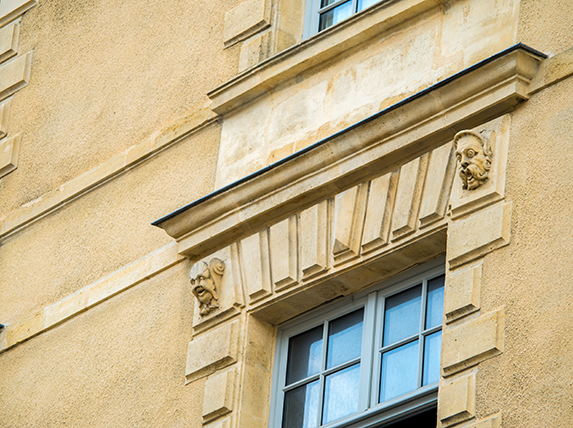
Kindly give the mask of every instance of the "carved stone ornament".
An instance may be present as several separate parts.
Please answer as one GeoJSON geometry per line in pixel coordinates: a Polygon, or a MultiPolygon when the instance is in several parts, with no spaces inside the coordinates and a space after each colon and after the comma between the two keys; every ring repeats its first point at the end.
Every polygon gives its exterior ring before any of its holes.
{"type": "Polygon", "coordinates": [[[217,290],[220,286],[222,281],[222,277],[225,269],[225,265],[223,261],[217,258],[213,258],[208,265],[204,260],[193,265],[190,271],[190,281],[193,293],[199,302],[200,315],[206,315],[215,309],[219,307],[218,299],[219,299],[217,290]]]}
{"type": "Polygon", "coordinates": [[[462,189],[473,190],[478,188],[488,180],[490,171],[493,153],[489,140],[479,133],[469,130],[464,130],[457,133],[454,138],[455,152],[459,167],[458,173],[462,180],[462,189]]]}

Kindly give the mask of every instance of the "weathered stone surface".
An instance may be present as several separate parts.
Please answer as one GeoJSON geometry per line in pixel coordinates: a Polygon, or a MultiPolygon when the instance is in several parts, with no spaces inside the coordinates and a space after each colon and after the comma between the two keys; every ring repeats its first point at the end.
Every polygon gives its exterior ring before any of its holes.
{"type": "Polygon", "coordinates": [[[29,9],[37,4],[37,0],[3,0],[0,4],[0,27],[6,23],[12,20],[25,13],[29,9]]]}
{"type": "Polygon", "coordinates": [[[270,227],[270,254],[272,270],[272,276],[276,291],[279,291],[297,283],[298,275],[298,233],[297,216],[293,216],[270,227]]]}
{"type": "Polygon", "coordinates": [[[242,267],[247,288],[247,293],[251,302],[255,301],[268,295],[272,292],[270,273],[268,237],[268,232],[266,230],[241,240],[242,267]]]}
{"type": "Polygon", "coordinates": [[[233,394],[235,389],[236,379],[235,369],[232,368],[227,370],[217,372],[208,377],[205,383],[205,391],[203,401],[203,421],[206,422],[216,419],[233,411],[233,394]]]}
{"type": "Polygon", "coordinates": [[[215,328],[194,338],[188,345],[186,375],[187,382],[191,382],[214,372],[219,369],[234,363],[237,361],[239,340],[239,320],[215,328]]]}
{"type": "Polygon", "coordinates": [[[451,222],[448,229],[448,239],[447,258],[449,262],[450,268],[455,268],[483,256],[488,253],[510,243],[510,238],[511,202],[498,204],[480,211],[465,218],[457,220],[451,222]]]}
{"type": "Polygon", "coordinates": [[[444,311],[447,323],[453,321],[463,316],[476,311],[480,309],[481,278],[482,276],[482,261],[478,265],[467,268],[460,271],[450,272],[446,275],[446,284],[444,304],[444,311]]]}
{"type": "Polygon", "coordinates": [[[443,346],[442,351],[442,366],[444,375],[448,376],[467,368],[475,365],[484,360],[497,355],[504,351],[504,311],[502,309],[481,316],[466,323],[459,326],[444,329],[442,342],[443,346]]]}
{"type": "Polygon", "coordinates": [[[0,177],[4,176],[15,170],[18,166],[19,151],[20,151],[21,134],[17,135],[0,141],[0,177]]]}
{"type": "Polygon", "coordinates": [[[9,115],[10,111],[11,99],[8,99],[8,100],[2,103],[0,103],[0,139],[5,137],[7,132],[8,127],[9,115]]]}
{"type": "Polygon", "coordinates": [[[333,250],[335,264],[344,262],[358,256],[360,252],[360,240],[364,223],[364,219],[366,208],[366,200],[368,188],[368,183],[364,183],[335,196],[334,205],[334,211],[333,250]]]}
{"type": "Polygon", "coordinates": [[[28,84],[30,76],[32,53],[30,52],[15,58],[0,65],[0,100],[3,100],[28,84]]]}
{"type": "Polygon", "coordinates": [[[509,133],[511,121],[511,115],[505,115],[467,131],[466,135],[473,133],[488,142],[488,146],[493,154],[488,158],[492,161],[486,174],[487,179],[478,186],[472,189],[464,189],[462,180],[459,174],[459,162],[456,163],[455,183],[452,190],[450,200],[452,218],[456,219],[503,199],[505,195],[505,189],[508,151],[509,147],[509,133]]]}
{"type": "Polygon", "coordinates": [[[328,201],[323,201],[316,205],[303,211],[300,215],[301,259],[301,267],[304,280],[305,279],[312,277],[328,269],[328,260],[329,212],[328,201]]]}
{"type": "Polygon", "coordinates": [[[475,416],[476,396],[475,384],[476,380],[476,373],[471,374],[451,381],[445,381],[440,385],[439,400],[439,417],[444,427],[451,426],[469,419],[475,416]]]}
{"type": "Polygon", "coordinates": [[[452,144],[448,143],[432,151],[430,155],[428,169],[419,216],[420,220],[420,225],[423,227],[444,217],[449,200],[451,188],[454,177],[455,158],[452,152],[452,144]]]}
{"type": "Polygon", "coordinates": [[[226,13],[224,20],[224,40],[226,47],[236,43],[263,29],[269,25],[268,11],[266,9],[266,0],[244,0],[240,4],[226,13]]]}
{"type": "Polygon", "coordinates": [[[0,63],[14,56],[18,53],[19,29],[20,25],[19,22],[14,22],[0,29],[0,63]]]}
{"type": "Polygon", "coordinates": [[[377,178],[371,181],[370,185],[367,209],[364,230],[362,246],[363,252],[368,252],[379,248],[388,243],[392,215],[396,193],[398,177],[398,172],[393,172],[377,178]]]}
{"type": "Polygon", "coordinates": [[[392,224],[392,231],[393,239],[396,239],[415,231],[417,225],[422,193],[426,176],[428,164],[428,154],[410,161],[401,167],[392,224]]]}

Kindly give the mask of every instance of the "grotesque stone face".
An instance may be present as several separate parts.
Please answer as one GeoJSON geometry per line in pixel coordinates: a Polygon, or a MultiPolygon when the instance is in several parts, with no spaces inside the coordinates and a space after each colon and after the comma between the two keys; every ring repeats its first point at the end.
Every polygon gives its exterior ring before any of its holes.
{"type": "Polygon", "coordinates": [[[203,261],[197,263],[191,268],[190,277],[192,292],[199,301],[200,314],[205,315],[219,307],[218,298],[217,287],[223,273],[224,267],[224,263],[218,259],[214,259],[208,264],[203,261]]]}
{"type": "Polygon", "coordinates": [[[473,190],[476,189],[487,181],[491,164],[492,153],[489,142],[484,137],[477,133],[472,131],[461,131],[454,137],[454,141],[456,149],[456,157],[458,161],[459,169],[459,174],[462,180],[463,189],[473,190]]]}

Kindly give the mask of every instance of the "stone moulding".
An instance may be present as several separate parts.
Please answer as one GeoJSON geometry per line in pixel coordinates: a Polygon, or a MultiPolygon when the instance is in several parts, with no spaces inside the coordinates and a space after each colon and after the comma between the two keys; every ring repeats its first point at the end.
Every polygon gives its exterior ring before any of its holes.
{"type": "Polygon", "coordinates": [[[283,51],[238,75],[221,86],[207,94],[213,100],[212,109],[219,114],[226,114],[234,109],[242,106],[264,94],[271,88],[287,80],[308,69],[324,63],[335,56],[396,25],[432,9],[439,8],[440,0],[409,0],[396,2],[382,2],[348,19],[343,23],[332,27],[283,51]]]}
{"type": "Polygon", "coordinates": [[[442,81],[360,122],[284,159],[198,200],[154,222],[178,242],[180,253],[192,259],[197,259],[225,246],[299,210],[313,205],[328,197],[373,178],[389,172],[452,139],[457,132],[476,126],[510,111],[520,102],[528,98],[528,84],[535,75],[545,55],[522,44],[517,44],[442,81]]]}

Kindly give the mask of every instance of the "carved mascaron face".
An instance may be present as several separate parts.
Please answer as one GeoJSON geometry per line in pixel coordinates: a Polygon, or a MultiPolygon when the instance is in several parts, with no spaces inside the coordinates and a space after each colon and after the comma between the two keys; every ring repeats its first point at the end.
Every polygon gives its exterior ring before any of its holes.
{"type": "Polygon", "coordinates": [[[489,171],[491,167],[491,161],[492,153],[488,142],[480,135],[471,131],[462,131],[456,135],[454,139],[456,146],[456,156],[459,166],[459,174],[462,180],[463,189],[474,190],[486,182],[488,178],[489,171]]]}
{"type": "Polygon", "coordinates": [[[210,304],[213,297],[213,293],[215,289],[215,285],[214,280],[210,277],[210,273],[208,269],[207,269],[195,277],[190,279],[191,284],[193,293],[199,300],[202,303],[207,305],[210,304]]]}
{"type": "Polygon", "coordinates": [[[199,303],[200,314],[205,315],[219,307],[217,289],[220,284],[222,275],[225,268],[224,263],[219,259],[213,258],[208,265],[205,261],[199,262],[192,266],[190,276],[191,289],[194,296],[198,299],[199,303]]]}

